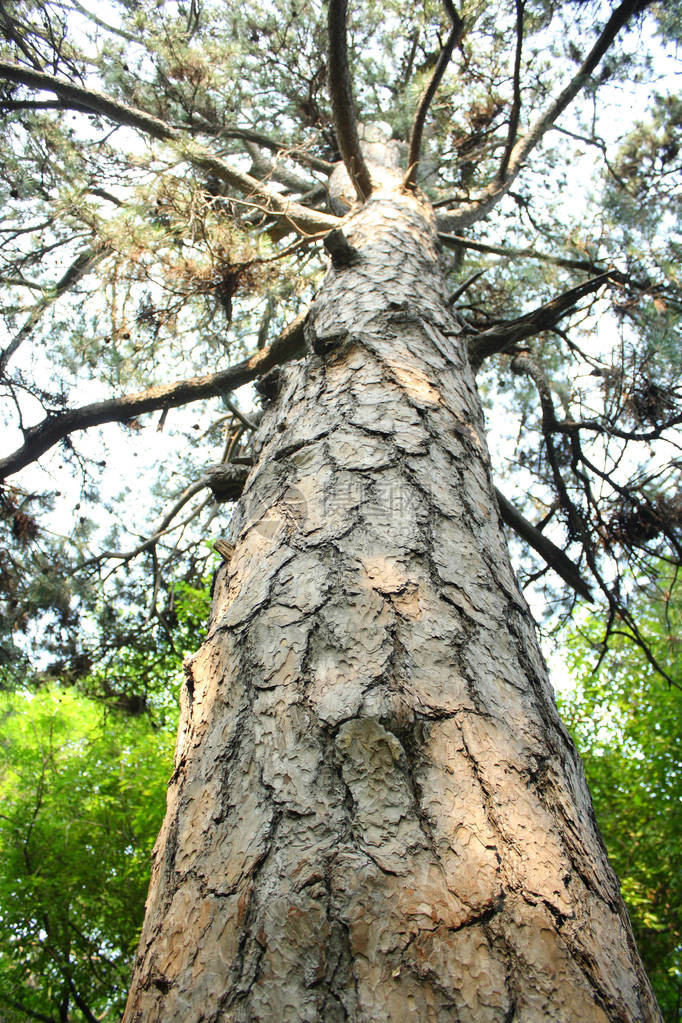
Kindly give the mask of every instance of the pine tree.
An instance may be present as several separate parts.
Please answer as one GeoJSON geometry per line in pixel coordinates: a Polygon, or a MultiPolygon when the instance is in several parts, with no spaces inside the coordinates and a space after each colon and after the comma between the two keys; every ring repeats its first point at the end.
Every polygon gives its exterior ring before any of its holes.
{"type": "MultiPolygon", "coordinates": [[[[680,105],[657,94],[650,117],[613,140],[608,92],[651,73],[645,45],[656,26],[655,58],[677,28],[657,5],[627,0],[605,14],[599,4],[516,3],[512,11],[433,4],[416,14],[401,3],[355,9],[350,52],[344,0],[302,10],[288,0],[260,9],[193,2],[187,7],[122,3],[116,25],[79,5],[3,6],[5,145],[9,210],[4,230],[9,332],[0,367],[24,437],[0,464],[5,479],[42,457],[80,431],[114,421],[143,433],[138,417],[217,398],[227,431],[219,464],[198,470],[193,442],[187,479],[157,528],[128,550],[100,550],[71,573],[150,555],[152,612],[164,628],[169,610],[158,603],[181,547],[167,532],[236,500],[205,643],[187,662],[178,745],[126,1020],[657,1020],[660,1016],[634,946],[618,887],[599,838],[579,759],[557,715],[532,621],[509,564],[502,522],[517,533],[576,596],[603,595],[608,633],[623,619],[655,669],[664,671],[627,608],[626,557],[679,554],[678,466],[665,467],[665,442],[680,419],[675,382],[679,289],[673,268],[680,105]],[[522,412],[518,461],[535,483],[521,510],[494,487],[476,376],[496,416],[511,390],[522,412]],[[578,146],[601,154],[605,176],[590,233],[568,201],[585,168],[578,146]],[[598,314],[623,340],[586,348],[579,323],[598,314]],[[256,380],[263,404],[257,414],[240,409],[230,394],[256,380]],[[110,396],[78,404],[73,387],[90,375],[110,396]],[[27,344],[50,318],[45,355],[29,359],[27,344]],[[29,399],[43,404],[44,419],[25,427],[29,399]],[[29,277],[49,266],[50,285],[29,277]]],[[[5,485],[2,516],[20,544],[36,545],[41,523],[27,488],[5,485]]],[[[96,599],[103,636],[117,612],[81,580],[62,596],[61,632],[96,599]]],[[[3,567],[11,607],[22,606],[11,567],[3,567]]]]}

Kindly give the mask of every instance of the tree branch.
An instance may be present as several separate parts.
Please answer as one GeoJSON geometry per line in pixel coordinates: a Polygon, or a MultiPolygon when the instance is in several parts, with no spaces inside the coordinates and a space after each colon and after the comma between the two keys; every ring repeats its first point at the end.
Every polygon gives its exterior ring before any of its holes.
{"type": "MultiPolygon", "coordinates": [[[[103,551],[99,554],[82,562],[77,567],[79,571],[90,565],[106,559],[119,560],[125,562],[132,560],[141,553],[155,547],[158,541],[168,530],[174,518],[189,500],[209,485],[204,478],[188,486],[165,515],[151,535],[130,551],[103,551]]],[[[190,521],[196,517],[196,511],[180,523],[176,523],[175,528],[190,521]]]]}
{"type": "Polygon", "coordinates": [[[54,287],[46,291],[43,298],[35,305],[25,322],[6,347],[0,353],[0,378],[4,375],[8,362],[12,356],[31,333],[45,311],[51,305],[90,271],[105,255],[104,251],[94,252],[91,248],[87,248],[77,256],[74,261],[54,287]]]}
{"type": "Polygon", "coordinates": [[[548,130],[582,89],[620,31],[634,14],[642,10],[650,0],[624,0],[612,14],[591,50],[572,79],[536,120],[526,133],[512,148],[504,176],[497,176],[482,190],[474,201],[451,212],[447,219],[449,231],[472,224],[486,216],[509,189],[520,171],[526,159],[548,130]]]}
{"type": "Polygon", "coordinates": [[[475,282],[488,271],[485,268],[472,274],[467,278],[448,296],[447,301],[449,305],[454,305],[458,300],[475,282]]]}
{"type": "Polygon", "coordinates": [[[341,155],[358,197],[362,202],[371,195],[372,187],[370,175],[361,150],[355,117],[351,78],[348,63],[346,29],[346,18],[347,0],[328,0],[328,65],[329,87],[335,131],[341,155]]]}
{"type": "Polygon", "coordinates": [[[84,406],[48,416],[35,426],[26,430],[24,444],[10,455],[0,460],[0,479],[6,478],[37,459],[57,443],[71,433],[109,422],[125,422],[134,417],[155,410],[182,406],[198,400],[215,396],[234,390],[266,373],[274,366],[282,364],[303,354],[305,350],[303,330],[304,317],[300,316],[267,348],[259,350],[252,356],[218,373],[188,379],[171,384],[152,387],[145,391],[84,406]]]}
{"type": "Polygon", "coordinates": [[[550,568],[556,572],[577,594],[587,600],[592,601],[591,590],[580,574],[576,565],[538,529],[525,518],[518,510],[496,487],[495,493],[502,520],[535,550],[550,568]]]}
{"type": "Polygon", "coordinates": [[[452,26],[445,44],[442,49],[430,80],[420,98],[414,117],[411,131],[407,163],[407,170],[403,183],[404,187],[412,187],[415,183],[420,157],[424,124],[428,110],[455,48],[462,36],[465,24],[456,11],[451,0],[443,0],[449,18],[452,26]]]}
{"type": "Polygon", "coordinates": [[[83,15],[101,28],[126,40],[135,43],[139,42],[138,36],[123,29],[109,24],[100,19],[97,15],[84,4],[82,4],[77,0],[70,0],[71,4],[83,15]]]}
{"type": "Polygon", "coordinates": [[[512,150],[517,136],[521,104],[520,81],[520,71],[523,36],[523,23],[525,0],[516,0],[516,45],[513,78],[513,98],[511,107],[507,140],[497,176],[499,180],[504,180],[506,175],[512,150]]]}
{"type": "Polygon", "coordinates": [[[198,131],[205,134],[210,134],[220,138],[244,140],[256,144],[277,154],[281,154],[298,163],[302,164],[329,176],[336,164],[310,154],[305,151],[280,142],[260,133],[247,129],[214,127],[207,124],[197,124],[198,131]]]}
{"type": "Polygon", "coordinates": [[[26,1014],[26,1017],[32,1019],[46,1023],[57,1023],[55,1017],[46,1015],[30,1008],[23,1003],[12,998],[3,993],[0,997],[2,1001],[26,1014]]]}
{"type": "Polygon", "coordinates": [[[553,256],[549,254],[540,252],[529,247],[525,248],[517,248],[501,246],[475,241],[464,236],[445,233],[439,233],[439,239],[445,247],[453,249],[464,248],[483,253],[505,256],[511,258],[528,258],[558,266],[595,273],[603,273],[604,267],[587,260],[576,260],[553,256]]]}
{"type": "Polygon", "coordinates": [[[105,117],[119,125],[132,127],[172,146],[181,158],[224,181],[230,186],[263,202],[268,213],[284,217],[301,233],[329,230],[338,224],[339,218],[310,210],[271,191],[256,179],[232,166],[160,119],[138,108],[132,107],[108,95],[67,82],[50,75],[31,70],[13,62],[0,61],[0,77],[29,87],[53,93],[74,109],[105,117]]]}
{"type": "Polygon", "coordinates": [[[61,967],[66,979],[74,1001],[83,1015],[87,1023],[99,1023],[98,1019],[91,1010],[79,992],[71,975],[70,970],[68,972],[66,967],[61,967]]]}
{"type": "Polygon", "coordinates": [[[598,574],[593,552],[593,544],[588,525],[582,513],[570,497],[565,479],[562,473],[553,435],[556,431],[557,419],[550,385],[542,367],[527,352],[514,357],[511,364],[512,372],[519,374],[525,373],[533,382],[539,397],[541,409],[541,427],[547,453],[547,457],[560,505],[566,514],[571,535],[580,536],[584,544],[590,567],[599,581],[606,594],[609,590],[604,588],[598,574]]]}
{"type": "Polygon", "coordinates": [[[572,309],[581,298],[597,290],[608,281],[620,282],[620,275],[615,271],[606,271],[600,275],[570,289],[549,302],[514,320],[503,323],[474,336],[469,343],[469,356],[473,369],[477,370],[485,358],[504,351],[520,341],[550,328],[563,316],[572,309]]]}

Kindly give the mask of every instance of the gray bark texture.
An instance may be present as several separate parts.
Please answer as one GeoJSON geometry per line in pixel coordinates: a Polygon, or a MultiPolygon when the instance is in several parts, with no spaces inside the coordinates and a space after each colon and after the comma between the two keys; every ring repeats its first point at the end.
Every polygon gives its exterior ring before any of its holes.
{"type": "Polygon", "coordinates": [[[618,886],[598,833],[580,762],[557,713],[531,618],[512,573],[493,490],[480,404],[465,353],[446,303],[432,212],[421,196],[375,180],[372,197],[343,223],[355,259],[330,271],[307,318],[310,357],[283,369],[281,390],[258,427],[256,458],[234,524],[235,555],[218,573],[208,639],[186,666],[181,723],[165,821],[155,849],[151,887],[125,1023],[239,1023],[451,1021],[457,1023],[627,1023],[661,1018],[637,954],[618,886]]]}

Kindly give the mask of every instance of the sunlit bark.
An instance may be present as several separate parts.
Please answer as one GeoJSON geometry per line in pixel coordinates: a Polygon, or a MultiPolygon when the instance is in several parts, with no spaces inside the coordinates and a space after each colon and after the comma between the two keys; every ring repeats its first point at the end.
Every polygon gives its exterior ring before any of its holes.
{"type": "Polygon", "coordinates": [[[257,462],[246,486],[234,531],[235,553],[218,577],[208,639],[188,665],[178,749],[165,822],[157,844],[147,914],[125,1021],[456,1021],[460,1023],[655,1021],[660,1017],[637,956],[618,888],[596,829],[581,766],[557,714],[530,615],[512,574],[497,510],[476,387],[446,302],[431,211],[419,196],[375,186],[371,199],[344,224],[351,256],[329,274],[306,324],[311,356],[282,370],[282,391],[259,425],[257,462]]]}

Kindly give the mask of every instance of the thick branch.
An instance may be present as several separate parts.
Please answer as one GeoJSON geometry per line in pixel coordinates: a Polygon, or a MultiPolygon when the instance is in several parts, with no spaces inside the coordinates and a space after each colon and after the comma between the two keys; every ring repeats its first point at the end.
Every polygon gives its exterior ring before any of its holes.
{"type": "Polygon", "coordinates": [[[511,151],[504,176],[497,176],[478,196],[473,202],[451,212],[447,221],[449,231],[472,224],[486,216],[508,190],[517,176],[531,151],[535,148],[547,131],[589,81],[590,77],[620,31],[625,26],[632,16],[646,6],[646,0],[624,0],[612,14],[592,49],[573,78],[534,123],[523,137],[518,140],[511,151]]]}
{"type": "Polygon", "coordinates": [[[304,233],[328,230],[338,224],[338,218],[310,210],[271,191],[256,179],[232,166],[160,119],[138,108],[132,107],[98,91],[88,89],[43,73],[34,71],[13,62],[0,61],[0,77],[33,88],[52,92],[73,108],[106,117],[117,124],[132,127],[171,145],[183,159],[224,181],[229,185],[265,204],[267,212],[286,217],[294,227],[304,233]]]}
{"type": "Polygon", "coordinates": [[[304,353],[303,316],[290,325],[276,341],[247,359],[215,374],[192,378],[171,384],[153,387],[145,391],[84,406],[46,417],[41,423],[26,431],[24,444],[13,453],[0,461],[0,479],[7,477],[34,461],[65,437],[73,432],[110,422],[125,422],[134,417],[154,410],[177,407],[234,390],[264,374],[273,367],[294,359],[304,353]]]}
{"type": "Polygon", "coordinates": [[[539,530],[526,519],[518,510],[496,487],[495,492],[502,520],[511,528],[537,552],[551,569],[555,571],[578,595],[589,601],[593,600],[591,590],[580,574],[576,565],[554,544],[539,530]]]}
{"type": "Polygon", "coordinates": [[[343,160],[359,199],[364,202],[372,192],[371,178],[361,150],[354,110],[351,78],[348,63],[346,31],[346,18],[347,0],[328,0],[328,64],[329,86],[335,132],[339,147],[343,160]]]}
{"type": "Polygon", "coordinates": [[[415,183],[420,157],[424,124],[428,110],[456,46],[461,38],[464,27],[464,23],[455,10],[451,0],[443,0],[452,25],[448,38],[442,49],[430,80],[419,101],[412,125],[407,163],[408,168],[404,181],[404,186],[409,187],[415,183]]]}
{"type": "Polygon", "coordinates": [[[485,358],[509,349],[513,345],[544,330],[550,329],[557,321],[573,308],[580,299],[597,290],[607,282],[620,280],[620,275],[616,272],[607,271],[565,292],[554,299],[519,318],[496,326],[476,335],[469,343],[469,355],[472,366],[477,369],[485,358]]]}

